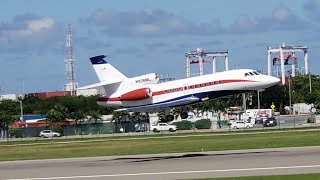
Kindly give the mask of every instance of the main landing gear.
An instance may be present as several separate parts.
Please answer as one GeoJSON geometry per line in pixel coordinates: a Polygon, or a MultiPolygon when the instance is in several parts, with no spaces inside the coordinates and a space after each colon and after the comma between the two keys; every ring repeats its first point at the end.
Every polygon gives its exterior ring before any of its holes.
{"type": "Polygon", "coordinates": [[[168,123],[168,121],[173,121],[174,120],[174,116],[172,115],[167,115],[166,114],[165,119],[168,123]]]}
{"type": "Polygon", "coordinates": [[[186,112],[181,112],[180,115],[181,119],[187,119],[188,117],[188,113],[186,112]]]}
{"type": "MultiPolygon", "coordinates": [[[[174,119],[174,115],[170,114],[171,109],[170,108],[166,108],[165,111],[165,119],[162,120],[166,122],[170,121],[173,121],[174,119]]],[[[188,114],[184,108],[182,108],[182,110],[180,114],[181,119],[186,119],[188,118],[188,114]]]]}

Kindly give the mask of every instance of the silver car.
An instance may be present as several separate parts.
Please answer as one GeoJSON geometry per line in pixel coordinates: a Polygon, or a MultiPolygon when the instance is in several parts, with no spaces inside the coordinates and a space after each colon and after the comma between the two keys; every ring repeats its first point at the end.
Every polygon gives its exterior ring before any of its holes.
{"type": "Polygon", "coordinates": [[[39,136],[44,138],[53,137],[61,137],[61,134],[50,130],[44,130],[40,132],[39,136]]]}

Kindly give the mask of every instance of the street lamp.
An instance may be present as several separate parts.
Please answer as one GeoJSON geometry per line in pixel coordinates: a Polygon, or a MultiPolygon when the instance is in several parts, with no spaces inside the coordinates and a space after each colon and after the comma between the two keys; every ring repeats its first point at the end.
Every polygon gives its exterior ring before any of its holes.
{"type": "Polygon", "coordinates": [[[266,90],[264,89],[260,89],[258,90],[257,91],[258,105],[259,113],[260,111],[260,92],[262,92],[266,90]]]}
{"type": "Polygon", "coordinates": [[[309,71],[309,89],[310,93],[312,93],[312,89],[311,80],[311,73],[309,71]]]}
{"type": "Polygon", "coordinates": [[[23,105],[22,100],[18,101],[20,102],[20,110],[21,116],[21,120],[24,121],[23,112],[23,105]]]}

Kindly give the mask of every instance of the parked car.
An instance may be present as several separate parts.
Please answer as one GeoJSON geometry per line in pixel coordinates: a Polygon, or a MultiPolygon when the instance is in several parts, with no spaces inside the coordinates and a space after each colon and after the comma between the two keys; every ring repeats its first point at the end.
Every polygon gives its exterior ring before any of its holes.
{"type": "Polygon", "coordinates": [[[277,122],[275,118],[269,118],[263,122],[263,126],[266,127],[272,127],[277,125],[277,122]]]}
{"type": "Polygon", "coordinates": [[[252,128],[253,126],[253,124],[243,121],[235,121],[235,122],[231,124],[231,128],[237,129],[252,128]]]}
{"type": "Polygon", "coordinates": [[[170,125],[166,123],[157,123],[159,124],[150,126],[150,130],[152,130],[154,132],[164,131],[168,131],[172,132],[176,131],[177,128],[176,127],[178,126],[174,125],[170,125]]]}
{"type": "Polygon", "coordinates": [[[39,136],[44,138],[53,137],[61,137],[61,134],[50,130],[44,130],[40,132],[39,136]]]}

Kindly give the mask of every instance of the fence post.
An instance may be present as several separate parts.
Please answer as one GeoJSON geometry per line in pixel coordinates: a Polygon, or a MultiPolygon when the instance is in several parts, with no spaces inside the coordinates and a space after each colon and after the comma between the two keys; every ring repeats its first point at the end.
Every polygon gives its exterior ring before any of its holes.
{"type": "Polygon", "coordinates": [[[294,120],[294,129],[295,127],[295,118],[296,116],[295,115],[293,116],[294,120]]]}

